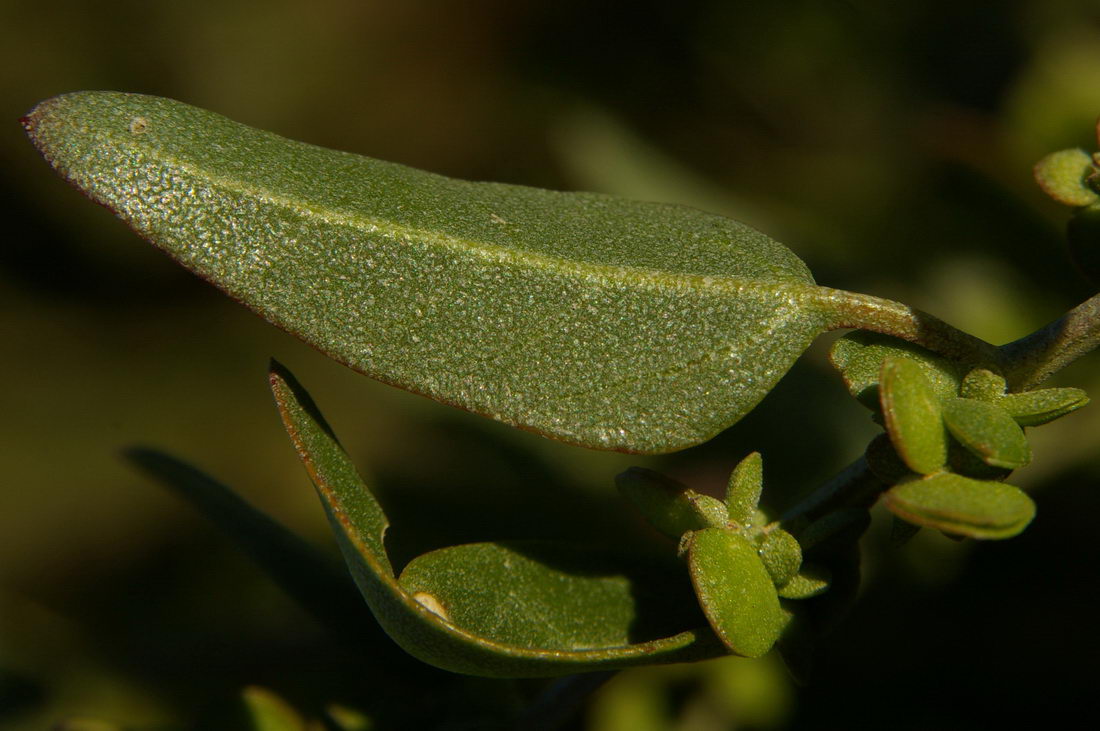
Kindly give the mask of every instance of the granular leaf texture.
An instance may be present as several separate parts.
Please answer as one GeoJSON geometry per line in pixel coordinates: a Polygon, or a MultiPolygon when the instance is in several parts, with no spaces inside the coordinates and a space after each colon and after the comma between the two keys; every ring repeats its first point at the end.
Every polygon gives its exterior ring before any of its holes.
{"type": "Polygon", "coordinates": [[[732,652],[749,657],[760,657],[769,651],[783,630],[788,619],[781,609],[774,584],[755,547],[747,538],[734,532],[718,528],[710,528],[693,533],[689,547],[688,565],[699,602],[714,631],[732,652]]]}
{"type": "Polygon", "coordinates": [[[872,410],[879,409],[879,379],[883,363],[888,357],[905,358],[918,364],[939,399],[950,398],[957,395],[962,376],[959,364],[950,359],[929,351],[915,344],[877,333],[858,331],[846,335],[835,342],[830,350],[829,359],[841,374],[852,396],[872,410]]]}
{"type": "Polygon", "coordinates": [[[474,544],[435,551],[412,561],[398,581],[384,547],[387,517],[309,396],[288,371],[276,364],[271,370],[270,381],[284,424],[320,497],[351,575],[379,624],[403,649],[425,662],[455,672],[492,677],[539,677],[669,662],[683,662],[719,656],[726,652],[693,608],[689,586],[681,574],[670,579],[659,565],[655,572],[601,553],[583,550],[551,543],[474,544]]]}
{"type": "Polygon", "coordinates": [[[926,376],[920,362],[904,357],[888,357],[882,364],[880,379],[880,400],[887,431],[897,453],[912,471],[923,474],[931,473],[943,467],[947,458],[947,437],[935,388],[926,376]]]}
{"type": "Polygon", "coordinates": [[[763,397],[816,335],[841,320],[842,295],[815,285],[804,264],[783,246],[739,222],[688,208],[488,183],[470,183],[288,140],[172,100],[112,92],[77,92],[42,102],[23,121],[32,140],[61,174],[171,256],[271,321],[361,373],[504,422],[583,446],[639,452],[670,451],[702,442],[737,420],[763,397]]]}
{"type": "Polygon", "coordinates": [[[898,516],[915,524],[938,529],[948,533],[983,539],[1001,539],[1011,537],[1021,532],[1035,516],[1035,506],[1032,500],[1017,487],[996,481],[977,480],[947,472],[902,483],[889,490],[882,498],[885,505],[898,516]]]}
{"type": "Polygon", "coordinates": [[[943,406],[943,419],[954,438],[976,456],[990,466],[1016,470],[1028,464],[1031,459],[1031,449],[1023,430],[1006,410],[995,404],[966,398],[957,398],[946,401],[943,406]]]}

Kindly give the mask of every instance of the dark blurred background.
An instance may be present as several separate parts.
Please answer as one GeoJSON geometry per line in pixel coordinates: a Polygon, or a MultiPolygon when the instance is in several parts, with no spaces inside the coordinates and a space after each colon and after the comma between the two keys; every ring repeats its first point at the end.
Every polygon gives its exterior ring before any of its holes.
{"type": "MultiPolygon", "coordinates": [[[[856,457],[875,429],[824,360],[828,337],[818,343],[755,413],[707,446],[660,458],[633,458],[562,446],[369,382],[274,329],[176,266],[53,175],[24,138],[16,120],[40,99],[78,89],[113,89],[170,96],[290,137],[457,176],[681,202],[743,219],[784,242],[807,261],[821,283],[903,300],[998,344],[1025,334],[1091,294],[1065,257],[1061,231],[1067,213],[1042,197],[1029,177],[1032,164],[1047,151],[1079,145],[1095,150],[1094,124],[1100,111],[1100,7],[1094,0],[689,2],[241,0],[3,3],[0,7],[0,159],[5,241],[0,248],[0,457],[0,728],[30,730],[74,714],[123,721],[138,727],[213,728],[226,721],[242,686],[263,684],[314,717],[330,702],[359,708],[381,728],[479,728],[528,700],[538,684],[462,678],[419,666],[383,642],[366,657],[326,634],[189,508],[127,467],[119,452],[133,443],[157,446],[195,462],[324,550],[333,550],[321,509],[278,423],[264,378],[272,354],[296,370],[371,479],[391,516],[393,549],[401,557],[462,541],[531,536],[640,544],[653,539],[615,495],[611,477],[631,463],[656,467],[717,493],[735,461],[754,449],[764,453],[769,497],[775,509],[856,457]]],[[[797,689],[774,658],[624,672],[597,693],[577,727],[611,731],[813,728],[976,729],[1041,715],[1045,727],[1078,726],[1096,691],[1091,666],[1099,655],[1093,510],[1100,510],[1100,407],[1093,407],[1033,434],[1036,462],[1013,479],[1036,494],[1040,516],[1023,536],[1001,544],[956,543],[924,533],[900,550],[887,541],[889,521],[879,515],[868,537],[864,595],[856,610],[821,650],[814,682],[797,689]]],[[[1076,364],[1059,381],[1097,387],[1095,357],[1076,364]]]]}

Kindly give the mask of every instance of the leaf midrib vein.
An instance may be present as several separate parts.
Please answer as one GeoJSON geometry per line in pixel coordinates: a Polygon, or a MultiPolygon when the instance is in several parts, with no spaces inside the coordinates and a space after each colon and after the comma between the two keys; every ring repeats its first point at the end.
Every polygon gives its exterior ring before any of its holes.
{"type": "Polygon", "coordinates": [[[663,270],[620,264],[608,264],[570,259],[521,248],[510,248],[500,244],[445,235],[439,232],[372,217],[360,211],[345,211],[312,201],[304,201],[251,183],[240,178],[212,172],[197,164],[157,150],[151,156],[166,167],[204,182],[213,189],[245,196],[292,211],[305,218],[315,218],[326,224],[384,236],[397,242],[418,241],[501,263],[512,263],[559,274],[601,277],[621,281],[633,279],[636,284],[679,289],[708,290],[729,294],[749,289],[772,289],[807,293],[821,288],[813,283],[776,279],[736,277],[718,274],[671,273],[663,270]]]}

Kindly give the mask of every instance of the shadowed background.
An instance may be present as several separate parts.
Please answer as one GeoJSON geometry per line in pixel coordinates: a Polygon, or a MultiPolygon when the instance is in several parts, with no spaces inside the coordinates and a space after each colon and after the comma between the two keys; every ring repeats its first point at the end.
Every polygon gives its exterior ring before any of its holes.
{"type": "MultiPolygon", "coordinates": [[[[708,445],[661,458],[635,458],[563,446],[367,381],[266,324],[175,265],[55,176],[27,142],[15,120],[42,98],[78,89],[112,89],[170,96],[286,136],[461,177],[681,202],[742,219],[785,243],[807,262],[820,283],[903,300],[997,344],[1024,335],[1091,294],[1066,257],[1060,233],[1067,213],[1042,197],[1029,177],[1032,163],[1048,151],[1078,145],[1095,150],[1093,126],[1100,111],[1100,11],[1091,0],[1017,0],[997,5],[939,0],[759,3],[711,2],[319,2],[87,3],[66,0],[28,5],[0,3],[0,165],[6,240],[0,247],[0,458],[0,727],[35,730],[73,714],[124,721],[138,728],[228,724],[238,691],[249,683],[269,687],[312,716],[333,701],[360,708],[382,728],[481,728],[526,702],[538,685],[462,678],[419,666],[384,642],[366,658],[325,633],[188,507],[126,466],[119,452],[134,443],[157,446],[192,461],[325,550],[333,550],[321,509],[278,423],[264,377],[272,354],[296,371],[377,489],[394,525],[389,541],[399,562],[430,548],[473,540],[540,537],[642,545],[657,541],[613,492],[612,476],[633,463],[655,467],[717,494],[736,461],[753,449],[764,453],[767,497],[778,508],[858,455],[875,428],[826,363],[823,338],[754,414],[708,445]]],[[[1072,721],[1093,695],[1092,677],[1077,673],[1078,659],[1098,657],[1092,510],[1098,509],[1100,406],[1033,433],[1036,462],[1013,479],[1036,494],[1040,516],[1023,536],[1002,544],[955,543],[924,533],[903,550],[888,545],[881,514],[869,536],[864,598],[822,651],[815,682],[797,690],[771,658],[622,673],[596,694],[578,728],[621,730],[760,728],[980,728],[1039,712],[1049,724],[1072,721]]],[[[1099,391],[1094,357],[1068,370],[1062,381],[1099,391]]]]}

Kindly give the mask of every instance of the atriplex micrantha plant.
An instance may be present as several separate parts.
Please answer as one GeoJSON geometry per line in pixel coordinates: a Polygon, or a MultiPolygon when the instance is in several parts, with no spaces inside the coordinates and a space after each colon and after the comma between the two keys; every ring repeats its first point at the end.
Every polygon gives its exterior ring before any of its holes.
{"type": "MultiPolygon", "coordinates": [[[[782,514],[768,517],[759,508],[764,473],[760,456],[750,452],[733,468],[724,501],[646,469],[630,469],[618,478],[619,491],[670,541],[664,562],[540,540],[469,544],[428,552],[395,571],[383,542],[388,520],[305,390],[283,366],[273,365],[269,378],[284,424],[322,500],[355,582],[381,627],[412,655],[448,671],[496,677],[538,677],[736,654],[756,658],[778,646],[796,674],[808,648],[850,603],[858,584],[859,540],[878,501],[893,513],[902,536],[927,527],[959,538],[1004,539],[1022,532],[1036,512],[1032,499],[1005,479],[1032,459],[1026,431],[1066,415],[1089,401],[1078,388],[1040,388],[1047,377],[1099,344],[1100,296],[1093,297],[1049,326],[998,348],[901,303],[817,285],[803,263],[785,247],[739,222],[684,207],[496,184],[465,182],[284,139],[173,100],[112,92],[80,92],[42,102],[22,121],[31,139],[57,172],[185,266],[273,322],[358,372],[446,403],[580,447],[642,453],[669,452],[704,442],[752,410],[817,336],[834,328],[855,330],[836,341],[829,357],[852,394],[884,429],[848,469],[782,514]]],[[[305,548],[208,479],[164,454],[136,450],[138,463],[189,493],[308,603],[330,574],[305,548]]],[[[1050,155],[1035,170],[1044,191],[1077,209],[1068,231],[1085,274],[1100,275],[1100,174],[1093,156],[1078,150],[1050,155]]]]}

